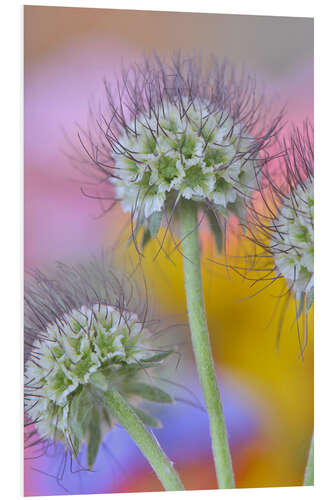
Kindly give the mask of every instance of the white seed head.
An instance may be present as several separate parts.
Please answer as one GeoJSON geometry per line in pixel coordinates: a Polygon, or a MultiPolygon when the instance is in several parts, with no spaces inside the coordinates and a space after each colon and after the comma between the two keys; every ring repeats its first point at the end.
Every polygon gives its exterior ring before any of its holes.
{"type": "Polygon", "coordinates": [[[68,422],[70,404],[76,392],[89,385],[92,387],[110,383],[105,377],[114,378],[119,370],[124,374],[124,367],[130,368],[151,357],[149,337],[135,314],[124,312],[120,314],[114,307],[98,304],[88,308],[84,306],[67,314],[55,324],[49,325],[46,331],[42,333],[43,339],[37,339],[34,343],[32,350],[34,354],[27,363],[25,374],[27,382],[25,386],[30,388],[28,414],[32,420],[36,422],[36,427],[41,437],[47,439],[52,439],[56,436],[57,440],[66,441],[69,427],[68,422]]]}
{"type": "Polygon", "coordinates": [[[200,57],[185,57],[179,54],[162,61],[156,54],[124,70],[115,87],[106,83],[107,104],[104,112],[97,112],[98,132],[88,131],[80,138],[84,148],[84,162],[89,165],[87,172],[91,175],[102,174],[104,188],[108,185],[113,187],[111,197],[113,204],[119,202],[125,212],[129,213],[134,221],[132,238],[134,242],[140,228],[144,228],[143,247],[151,238],[156,236],[161,225],[165,224],[168,230],[172,228],[171,222],[178,219],[180,206],[188,200],[196,204],[206,217],[219,249],[222,228],[231,213],[243,219],[247,203],[258,186],[262,167],[270,157],[269,149],[274,142],[281,119],[281,114],[268,118],[267,107],[254,78],[250,75],[236,70],[232,65],[212,57],[203,63],[200,57]],[[221,225],[221,217],[225,219],[221,225]]]}
{"type": "Polygon", "coordinates": [[[282,274],[286,279],[289,285],[293,290],[297,299],[300,299],[303,292],[307,297],[313,297],[314,248],[313,217],[314,204],[313,183],[312,179],[308,179],[302,185],[298,185],[290,194],[285,196],[283,203],[273,224],[274,229],[270,244],[278,272],[282,274]]]}
{"type": "MultiPolygon", "coordinates": [[[[304,310],[306,315],[314,301],[314,169],[313,126],[309,120],[305,120],[302,129],[294,126],[289,137],[282,140],[283,148],[282,160],[278,163],[267,164],[264,172],[259,200],[253,200],[249,205],[248,227],[250,240],[258,245],[264,252],[259,252],[260,264],[257,271],[257,266],[252,266],[253,271],[256,275],[254,281],[258,283],[263,279],[266,283],[265,288],[276,280],[283,280],[283,286],[287,283],[288,291],[285,295],[287,300],[294,297],[296,308],[297,319],[304,310]],[[258,270],[263,273],[262,277],[258,277],[258,270]]],[[[255,250],[254,257],[258,254],[255,250]]]]}
{"type": "Polygon", "coordinates": [[[163,211],[181,197],[203,203],[209,202],[226,211],[232,203],[243,207],[245,199],[257,185],[258,167],[256,161],[251,159],[251,148],[255,142],[240,123],[236,124],[228,114],[222,110],[213,110],[209,103],[199,99],[191,100],[185,98],[176,103],[161,102],[152,115],[140,114],[128,125],[129,131],[118,138],[122,154],[115,154],[115,170],[117,175],[109,179],[115,187],[117,199],[121,201],[124,212],[133,212],[136,218],[141,213],[148,219],[153,213],[163,211]]]}
{"type": "Polygon", "coordinates": [[[60,264],[52,275],[48,276],[38,271],[34,272],[26,287],[25,300],[25,340],[26,344],[25,367],[25,417],[29,426],[34,425],[34,432],[28,432],[27,441],[31,443],[31,439],[37,432],[39,439],[34,443],[62,442],[74,458],[87,443],[87,462],[89,469],[93,466],[100,445],[104,436],[114,425],[113,413],[109,403],[108,394],[114,390],[119,391],[146,426],[159,427],[161,423],[151,415],[137,407],[141,400],[148,400],[157,403],[172,403],[172,397],[161,389],[151,384],[152,369],[160,366],[164,359],[172,353],[154,346],[154,336],[146,327],[146,322],[140,319],[141,314],[146,318],[147,305],[141,303],[143,310],[137,314],[128,309],[133,298],[133,282],[128,291],[130,299],[118,276],[103,262],[96,261],[86,266],[67,266],[60,264]],[[150,376],[147,384],[147,372],[150,376]]]}

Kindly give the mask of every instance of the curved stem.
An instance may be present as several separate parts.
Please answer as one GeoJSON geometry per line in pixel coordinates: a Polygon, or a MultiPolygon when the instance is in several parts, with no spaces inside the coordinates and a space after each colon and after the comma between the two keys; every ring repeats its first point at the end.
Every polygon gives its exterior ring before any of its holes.
{"type": "Polygon", "coordinates": [[[215,373],[206,318],[202,288],[197,212],[196,206],[190,202],[183,202],[180,215],[183,253],[184,276],[187,306],[193,348],[202,389],[209,418],[213,453],[218,484],[219,488],[233,488],[235,484],[224,416],[215,373]]]}
{"type": "Polygon", "coordinates": [[[184,490],[184,487],[181,482],[177,473],[174,469],[172,464],[164,453],[155,437],[150,433],[142,422],[119,392],[114,389],[105,393],[105,400],[112,414],[117,420],[127,431],[150,464],[161,482],[165,490],[173,491],[184,490]]]}
{"type": "Polygon", "coordinates": [[[305,473],[303,486],[313,486],[314,482],[314,437],[312,434],[312,436],[309,453],[305,473]]]}

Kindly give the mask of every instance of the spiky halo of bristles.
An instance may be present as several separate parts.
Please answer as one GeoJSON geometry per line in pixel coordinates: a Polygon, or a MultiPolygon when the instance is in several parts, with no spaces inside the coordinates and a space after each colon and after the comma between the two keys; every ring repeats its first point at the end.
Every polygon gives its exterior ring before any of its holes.
{"type": "Polygon", "coordinates": [[[183,200],[193,200],[206,215],[211,229],[216,237],[216,241],[220,241],[221,217],[225,223],[230,213],[243,216],[246,203],[257,186],[261,168],[270,157],[269,148],[275,140],[281,121],[281,113],[269,120],[263,96],[257,93],[255,79],[244,71],[239,75],[231,64],[211,56],[205,67],[199,57],[184,57],[180,53],[164,62],[156,55],[124,70],[117,84],[117,91],[113,93],[111,84],[105,83],[107,98],[107,110],[94,117],[98,123],[98,137],[92,132],[80,131],[80,140],[89,158],[84,161],[102,175],[102,181],[114,186],[112,205],[119,201],[124,211],[132,214],[134,240],[140,227],[144,227],[143,244],[156,235],[162,222],[169,228],[172,220],[177,219],[177,209],[183,200]]]}
{"type": "Polygon", "coordinates": [[[59,263],[51,274],[45,274],[40,271],[33,271],[27,281],[25,293],[25,395],[26,440],[27,447],[39,445],[41,453],[54,443],[62,442],[72,457],[76,458],[83,444],[87,443],[87,466],[92,467],[104,435],[114,424],[112,413],[105,403],[104,393],[115,388],[130,402],[134,410],[145,424],[151,426],[160,426],[160,422],[137,406],[142,399],[162,403],[172,403],[172,397],[163,390],[145,381],[142,376],[150,373],[152,368],[160,366],[163,361],[172,351],[154,347],[153,333],[154,327],[147,319],[147,301],[141,299],[136,305],[133,281],[113,272],[107,259],[103,258],[84,266],[70,266],[59,263]]]}
{"type": "Polygon", "coordinates": [[[267,166],[264,171],[262,184],[258,198],[256,202],[260,201],[260,205],[252,201],[249,205],[248,209],[247,238],[261,248],[261,252],[253,254],[252,267],[248,267],[246,277],[251,280],[251,269],[258,275],[258,270],[255,264],[256,260],[260,260],[259,266],[262,276],[254,279],[255,283],[265,282],[264,289],[278,280],[282,281],[284,289],[286,284],[288,289],[281,294],[286,297],[285,310],[291,297],[295,302],[297,320],[304,311],[306,318],[305,335],[302,347],[303,352],[307,339],[307,314],[313,302],[314,296],[314,195],[313,187],[314,173],[313,126],[309,120],[305,120],[302,128],[294,126],[288,139],[283,139],[284,156],[278,166],[267,166]]]}

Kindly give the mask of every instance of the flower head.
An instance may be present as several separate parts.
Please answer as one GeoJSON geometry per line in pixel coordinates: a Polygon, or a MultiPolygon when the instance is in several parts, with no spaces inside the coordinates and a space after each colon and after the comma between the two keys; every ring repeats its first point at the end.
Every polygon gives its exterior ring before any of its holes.
{"type": "Polygon", "coordinates": [[[49,277],[40,272],[35,272],[26,292],[26,340],[27,348],[25,368],[25,412],[28,422],[36,427],[29,439],[37,432],[43,444],[51,441],[63,443],[75,458],[83,445],[87,443],[87,462],[90,469],[93,465],[103,436],[115,423],[104,396],[114,388],[130,401],[135,411],[144,423],[151,426],[160,426],[159,421],[136,406],[141,398],[163,403],[172,403],[171,396],[159,388],[145,381],[143,377],[152,368],[160,365],[171,352],[154,348],[152,334],[138,314],[131,311],[118,277],[107,268],[102,268],[95,263],[88,268],[59,265],[55,274],[49,277]]]}
{"type": "Polygon", "coordinates": [[[306,179],[284,198],[283,203],[274,221],[274,225],[277,230],[273,232],[270,244],[270,250],[274,256],[277,272],[284,276],[299,300],[304,293],[308,301],[312,303],[313,297],[313,277],[314,265],[313,260],[314,252],[313,229],[314,204],[313,179],[306,179]]]}
{"type": "MultiPolygon", "coordinates": [[[[173,102],[161,101],[154,114],[148,119],[143,112],[136,117],[137,124],[130,122],[129,128],[136,131],[118,139],[124,153],[115,156],[115,168],[118,174],[110,177],[110,182],[115,186],[117,198],[121,201],[124,211],[130,212],[137,203],[147,220],[154,213],[162,212],[165,204],[171,208],[177,197],[203,202],[212,202],[226,211],[229,204],[240,202],[245,195],[241,190],[237,192],[234,188],[234,183],[241,185],[243,180],[243,188],[247,193],[256,183],[256,162],[250,158],[250,151],[254,141],[253,137],[245,137],[245,131],[241,132],[241,125],[236,125],[227,113],[215,109],[203,100],[184,97],[173,102]],[[241,155],[246,156],[249,164],[246,170],[242,169],[241,155]],[[248,176],[246,184],[244,176],[247,172],[248,176]]],[[[136,210],[135,216],[139,215],[136,210]]]]}
{"type": "Polygon", "coordinates": [[[308,310],[313,303],[314,289],[314,205],[313,172],[314,159],[313,150],[313,128],[309,122],[305,122],[303,130],[295,128],[288,142],[285,141],[285,156],[281,170],[270,176],[268,169],[265,176],[268,185],[261,191],[264,206],[269,209],[264,216],[253,204],[250,209],[252,225],[251,238],[264,249],[268,257],[273,258],[273,269],[269,272],[274,272],[277,278],[285,279],[289,290],[299,302],[298,317],[305,305],[308,310]]]}
{"type": "MultiPolygon", "coordinates": [[[[118,83],[118,94],[113,94],[110,85],[106,84],[108,108],[99,121],[99,139],[96,145],[91,134],[85,134],[90,147],[89,158],[114,188],[115,200],[120,202],[124,211],[130,213],[138,228],[144,226],[147,239],[156,235],[163,219],[169,224],[172,217],[177,217],[177,208],[182,199],[195,201],[208,216],[209,221],[221,215],[227,219],[230,212],[242,216],[253,190],[257,188],[260,171],[268,156],[267,149],[274,138],[280,121],[280,115],[267,124],[263,101],[257,98],[255,80],[248,75],[237,76],[231,65],[211,59],[207,67],[203,68],[200,59],[195,57],[183,58],[179,55],[164,63],[156,56],[123,72],[122,78],[118,83]]],[[[219,227],[216,221],[210,227],[219,227]]]]}

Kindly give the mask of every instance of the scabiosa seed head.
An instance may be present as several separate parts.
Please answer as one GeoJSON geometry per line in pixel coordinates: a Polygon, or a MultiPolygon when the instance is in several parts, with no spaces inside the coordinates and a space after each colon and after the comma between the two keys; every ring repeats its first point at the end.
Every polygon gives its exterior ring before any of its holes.
{"type": "Polygon", "coordinates": [[[313,296],[313,278],[314,264],[313,260],[314,252],[313,227],[314,205],[313,178],[306,180],[294,188],[292,192],[285,196],[283,203],[274,221],[274,225],[277,229],[273,232],[270,244],[271,251],[274,255],[277,271],[279,273],[285,277],[289,285],[293,290],[297,299],[301,299],[303,293],[312,304],[313,296]]]}
{"type": "MultiPolygon", "coordinates": [[[[121,202],[124,211],[131,212],[137,203],[146,220],[154,213],[161,213],[165,205],[171,207],[177,198],[181,197],[199,202],[210,202],[226,212],[229,205],[235,203],[242,204],[242,198],[256,185],[256,162],[250,158],[250,152],[254,139],[241,133],[241,125],[236,125],[228,114],[215,109],[203,100],[184,97],[171,103],[166,100],[159,103],[159,107],[150,118],[143,113],[134,118],[137,122],[135,133],[119,137],[124,154],[115,155],[115,168],[118,174],[109,180],[115,186],[117,197],[121,202]],[[241,185],[243,181],[245,192],[234,190],[234,183],[241,185]],[[242,169],[241,154],[244,161],[248,160],[248,169],[242,169]],[[132,151],[130,159],[127,151],[132,151]]],[[[134,119],[129,125],[130,130],[135,130],[134,119]]],[[[135,217],[140,215],[136,209],[135,217]]]]}
{"type": "Polygon", "coordinates": [[[95,263],[89,269],[60,266],[52,279],[39,272],[35,272],[26,294],[26,331],[27,353],[25,367],[25,414],[28,422],[34,425],[40,443],[62,442],[75,458],[83,444],[87,444],[87,462],[89,469],[93,466],[99,447],[105,433],[114,426],[111,410],[106,403],[106,394],[114,388],[132,403],[134,410],[145,424],[159,427],[159,421],[138,407],[137,403],[142,399],[163,403],[172,403],[172,397],[161,389],[145,381],[144,377],[151,368],[158,367],[171,352],[155,349],[152,334],[138,314],[130,311],[118,278],[106,268],[102,271],[95,263]]]}
{"type": "MultiPolygon", "coordinates": [[[[111,85],[106,83],[108,109],[99,120],[99,139],[96,145],[90,133],[85,135],[85,148],[93,165],[99,169],[114,188],[115,200],[120,202],[124,211],[131,213],[132,219],[136,221],[136,230],[143,225],[146,235],[145,242],[156,235],[163,220],[168,224],[173,216],[177,219],[177,209],[182,199],[194,201],[205,213],[209,212],[208,221],[222,215],[226,220],[231,212],[242,216],[248,199],[257,185],[263,163],[267,161],[269,146],[274,138],[281,119],[281,114],[267,123],[263,100],[257,98],[255,80],[245,73],[238,76],[231,65],[212,58],[204,69],[198,57],[183,58],[179,55],[164,63],[156,56],[124,71],[116,93],[112,92],[111,85]]],[[[212,228],[219,225],[212,223],[212,228]]]]}
{"type": "Polygon", "coordinates": [[[277,278],[285,278],[288,288],[299,302],[298,315],[302,312],[305,304],[308,310],[313,303],[314,289],[314,205],[313,172],[314,161],[313,146],[313,126],[306,120],[302,131],[295,127],[288,142],[284,140],[285,156],[280,169],[269,175],[269,168],[265,174],[266,186],[261,192],[264,204],[269,209],[264,216],[252,205],[250,212],[254,229],[251,233],[252,239],[263,248],[274,261],[274,271],[277,278]]]}

